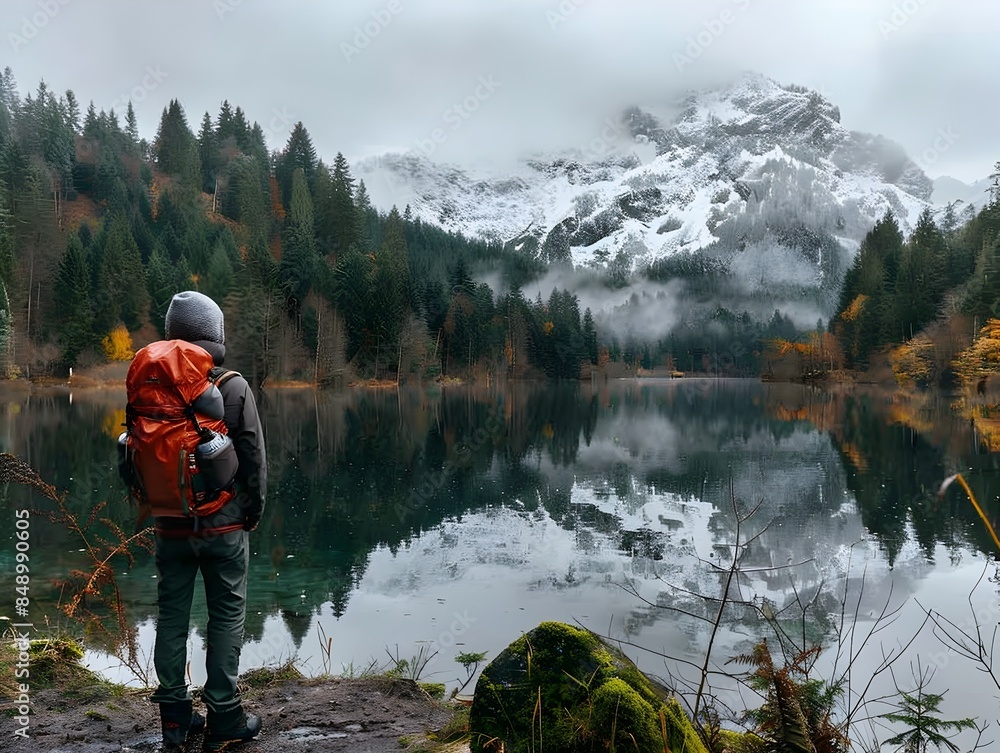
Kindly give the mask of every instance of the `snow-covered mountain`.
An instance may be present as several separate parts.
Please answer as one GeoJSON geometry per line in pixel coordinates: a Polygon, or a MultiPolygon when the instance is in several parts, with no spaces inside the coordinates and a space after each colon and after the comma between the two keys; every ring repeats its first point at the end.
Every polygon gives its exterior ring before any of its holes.
{"type": "Polygon", "coordinates": [[[416,152],[382,154],[355,165],[377,206],[409,204],[415,217],[467,235],[502,241],[549,262],[573,261],[574,266],[609,270],[620,277],[687,252],[710,258],[753,298],[754,287],[778,285],[799,301],[806,290],[816,305],[805,317],[828,316],[843,275],[861,239],[879,217],[892,210],[905,233],[912,229],[921,211],[929,205],[933,183],[899,145],[886,138],[852,131],[841,124],[839,109],[814,90],[780,84],[759,74],[745,74],[726,88],[692,93],[679,103],[679,114],[662,119],[646,109],[630,108],[582,147],[523,160],[515,170],[501,174],[439,164],[416,152]]]}

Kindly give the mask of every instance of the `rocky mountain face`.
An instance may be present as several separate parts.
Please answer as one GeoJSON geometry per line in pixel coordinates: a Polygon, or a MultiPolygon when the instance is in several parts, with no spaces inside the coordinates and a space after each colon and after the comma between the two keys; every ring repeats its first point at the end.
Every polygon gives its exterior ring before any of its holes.
{"type": "Polygon", "coordinates": [[[366,182],[376,205],[409,204],[415,217],[464,234],[502,241],[551,263],[596,270],[614,285],[626,285],[637,271],[654,280],[691,279],[710,269],[718,284],[707,286],[720,300],[707,301],[704,284],[686,303],[725,307],[764,318],[777,307],[807,325],[831,315],[842,279],[862,238],[880,216],[891,210],[906,233],[929,202],[934,184],[900,146],[883,137],[851,131],[841,124],[839,109],[814,90],[783,85],[763,76],[748,73],[726,88],[689,94],[669,120],[637,106],[625,111],[591,145],[523,160],[517,170],[502,175],[437,164],[417,152],[386,154],[361,162],[355,170],[366,182]]]}

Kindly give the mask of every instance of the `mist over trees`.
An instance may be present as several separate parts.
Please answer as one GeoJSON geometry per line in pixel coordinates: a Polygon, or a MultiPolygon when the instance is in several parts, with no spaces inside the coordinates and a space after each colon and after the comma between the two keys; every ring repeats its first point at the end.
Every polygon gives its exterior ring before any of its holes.
{"type": "MultiPolygon", "coordinates": [[[[662,313],[667,293],[636,292],[615,310],[594,312],[582,306],[576,293],[556,286],[530,299],[521,291],[553,265],[568,264],[568,236],[537,254],[525,253],[515,245],[469,239],[413,218],[408,207],[379,211],[341,153],[324,163],[303,123],[295,124],[281,149],[269,153],[263,128],[228,101],[194,119],[175,98],[164,107],[152,141],[142,140],[132,105],[122,114],[82,106],[73,92],[56,93],[45,83],[21,98],[9,67],[0,78],[0,374],[64,374],[71,367],[105,362],[101,341],[124,327],[137,347],[162,336],[165,311],[174,292],[196,288],[219,301],[227,316],[228,363],[259,385],[267,379],[340,384],[359,377],[394,380],[494,376],[578,379],[592,365],[620,363],[619,374],[656,369],[744,376],[767,374],[781,342],[832,369],[841,351],[847,367],[864,367],[878,349],[909,340],[950,307],[984,322],[1000,297],[1000,210],[996,196],[982,212],[953,205],[937,216],[925,211],[910,239],[904,239],[890,212],[870,231],[855,259],[833,238],[838,230],[861,221],[859,213],[833,212],[833,199],[817,193],[807,171],[777,164],[750,192],[746,212],[719,214],[716,246],[663,259],[643,270],[647,281],[680,285],[693,304],[663,336],[613,325],[662,313]],[[814,328],[772,305],[776,287],[804,311],[825,311],[814,328]]],[[[629,283],[627,273],[601,282],[611,291],[629,283]]]]}

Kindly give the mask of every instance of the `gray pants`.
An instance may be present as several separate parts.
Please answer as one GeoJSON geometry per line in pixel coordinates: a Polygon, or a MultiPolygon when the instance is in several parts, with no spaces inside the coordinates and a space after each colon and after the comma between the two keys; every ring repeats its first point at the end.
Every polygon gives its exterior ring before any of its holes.
{"type": "Polygon", "coordinates": [[[202,538],[156,536],[156,562],[158,573],[158,615],[154,653],[154,664],[159,684],[151,699],[154,703],[172,703],[190,699],[186,676],[187,644],[191,608],[197,571],[202,570],[208,612],[206,669],[207,676],[202,695],[207,707],[214,712],[226,712],[240,705],[237,689],[238,670],[244,630],[249,549],[247,531],[238,530],[202,538]]]}

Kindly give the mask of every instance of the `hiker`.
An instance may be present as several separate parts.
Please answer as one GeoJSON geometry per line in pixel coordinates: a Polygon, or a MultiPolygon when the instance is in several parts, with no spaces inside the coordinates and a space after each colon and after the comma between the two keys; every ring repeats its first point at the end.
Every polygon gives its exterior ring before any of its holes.
{"type": "Polygon", "coordinates": [[[237,688],[238,665],[243,641],[249,556],[248,533],[257,527],[265,507],[266,461],[263,431],[254,397],[246,380],[240,374],[221,369],[225,357],[223,312],[213,300],[199,292],[189,291],[173,295],[165,319],[166,341],[183,340],[206,350],[215,366],[210,373],[224,402],[224,424],[235,446],[238,467],[228,500],[218,511],[201,517],[176,509],[152,509],[155,521],[155,555],[158,574],[158,614],[154,652],[154,664],[159,684],[150,700],[159,705],[165,749],[174,750],[183,745],[189,732],[205,727],[205,751],[223,750],[227,743],[251,740],[261,729],[260,717],[244,712],[237,688]],[[206,641],[206,679],[202,695],[207,708],[207,723],[194,711],[185,675],[190,614],[197,572],[201,570],[204,583],[208,614],[206,641]]]}

